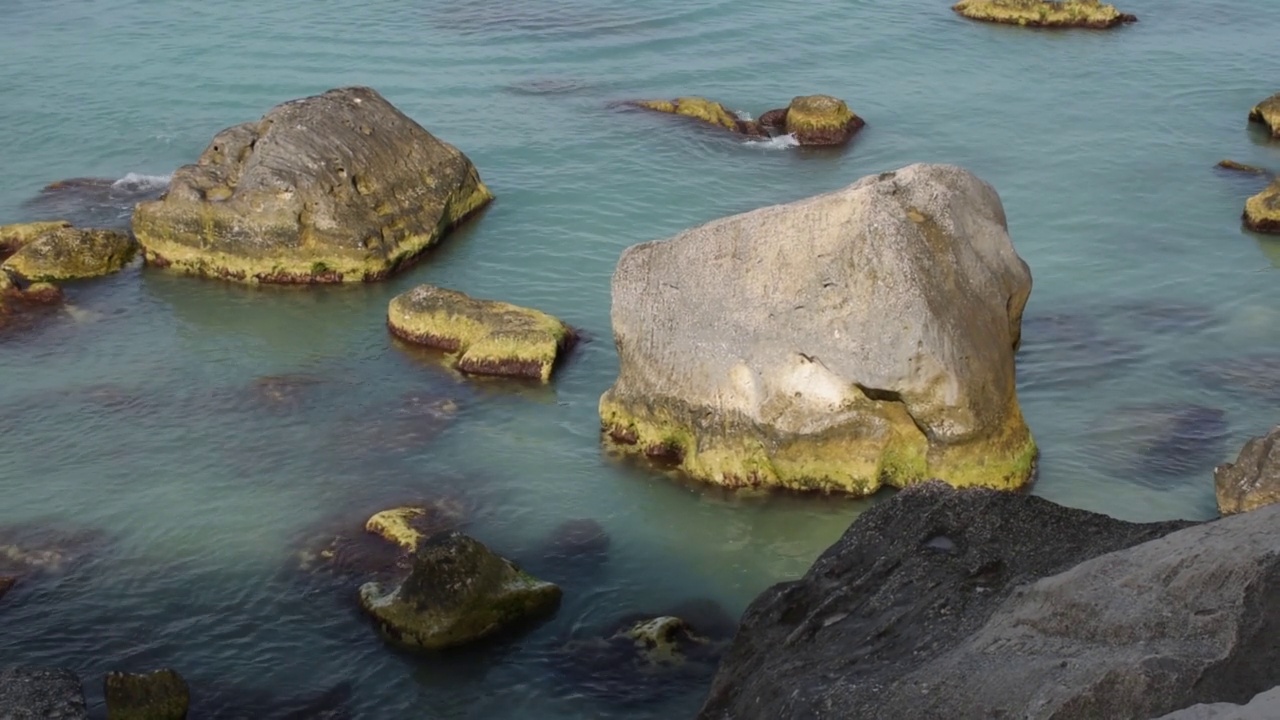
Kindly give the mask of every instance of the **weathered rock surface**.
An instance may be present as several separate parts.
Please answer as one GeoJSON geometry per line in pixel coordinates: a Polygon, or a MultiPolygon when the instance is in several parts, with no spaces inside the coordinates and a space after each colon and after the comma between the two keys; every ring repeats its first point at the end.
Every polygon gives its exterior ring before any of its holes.
{"type": "Polygon", "coordinates": [[[186,720],[190,700],[190,693],[186,682],[175,670],[167,669],[144,674],[113,672],[106,674],[104,686],[108,720],[186,720]]]}
{"type": "Polygon", "coordinates": [[[1101,29],[1138,21],[1134,15],[1122,13],[1112,5],[1103,3],[1098,0],[962,0],[953,6],[953,10],[967,18],[983,21],[1032,27],[1073,27],[1101,29]]]}
{"type": "Polygon", "coordinates": [[[460,151],[430,134],[369,87],[346,87],[275,106],[258,121],[241,124],[218,133],[196,163],[176,170],[162,199],[137,204],[132,225],[148,263],[193,273],[253,282],[307,283],[379,280],[435,244],[447,231],[493,199],[471,162],[460,151]]]}
{"type": "Polygon", "coordinates": [[[1280,92],[1260,102],[1250,111],[1249,120],[1260,123],[1269,129],[1274,138],[1280,139],[1280,92]]]}
{"type": "Polygon", "coordinates": [[[1160,717],[1155,720],[1275,720],[1280,717],[1280,687],[1257,695],[1246,704],[1218,703],[1198,704],[1160,717]]]}
{"type": "Polygon", "coordinates": [[[413,560],[413,570],[398,587],[388,587],[379,582],[366,583],[360,590],[360,604],[375,620],[384,636],[398,643],[430,650],[445,649],[470,643],[543,618],[555,612],[561,599],[561,590],[553,584],[537,580],[475,540],[459,532],[438,534],[422,542],[413,560]]]}
{"type": "Polygon", "coordinates": [[[841,145],[849,141],[858,130],[865,126],[865,121],[850,110],[845,102],[835,97],[824,95],[794,97],[787,108],[771,110],[761,115],[759,123],[763,126],[793,135],[800,145],[811,146],[841,145]]]}
{"type": "Polygon", "coordinates": [[[862,493],[937,477],[959,486],[1021,487],[1032,475],[1037,450],[1016,401],[1013,352],[1019,344],[1021,316],[1031,288],[1031,274],[1010,241],[1000,200],[993,188],[960,167],[915,165],[868,178],[835,192],[714,221],[665,241],[644,243],[625,250],[612,279],[612,324],[621,364],[618,380],[602,397],[599,408],[606,439],[620,447],[677,463],[690,475],[727,486],[762,485],[862,493]]]}
{"type": "Polygon", "coordinates": [[[1276,426],[1266,436],[1250,438],[1242,448],[1236,461],[1220,465],[1214,469],[1215,492],[1219,510],[1223,515],[1245,512],[1280,501],[1280,426],[1276,426]]]}
{"type": "Polygon", "coordinates": [[[1130,523],[1056,505],[1034,497],[981,490],[950,490],[938,482],[910,488],[864,514],[800,581],[774,586],[751,604],[699,718],[705,720],[792,717],[819,718],[1148,718],[1203,702],[1243,702],[1280,682],[1280,609],[1273,601],[1280,591],[1280,505],[1209,523],[1130,523]]]}
{"type": "Polygon", "coordinates": [[[1267,233],[1280,233],[1280,180],[1276,180],[1256,195],[1250,197],[1246,202],[1243,216],[1246,226],[1255,231],[1267,233]]]}
{"type": "Polygon", "coordinates": [[[1238,162],[1229,159],[1225,159],[1218,162],[1216,166],[1221,169],[1234,171],[1256,175],[1268,175],[1272,173],[1261,167],[1238,162]]]}
{"type": "Polygon", "coordinates": [[[0,667],[0,718],[7,720],[85,720],[89,718],[80,681],[76,674],[68,670],[22,666],[0,667]]]}
{"type": "Polygon", "coordinates": [[[0,261],[4,261],[34,239],[53,230],[71,228],[71,223],[60,220],[55,221],[23,223],[0,226],[0,261]]]}
{"type": "Polygon", "coordinates": [[[83,229],[68,227],[57,227],[31,237],[17,252],[4,262],[3,267],[31,281],[54,281],[96,277],[120,271],[135,256],[137,245],[128,234],[109,230],[83,229]]]}
{"type": "Polygon", "coordinates": [[[423,285],[391,299],[388,310],[388,326],[391,332],[402,339],[457,354],[456,365],[458,370],[470,374],[518,377],[549,381],[556,362],[576,341],[576,333],[559,319],[542,312],[497,301],[476,299],[459,292],[430,285],[423,285]]]}

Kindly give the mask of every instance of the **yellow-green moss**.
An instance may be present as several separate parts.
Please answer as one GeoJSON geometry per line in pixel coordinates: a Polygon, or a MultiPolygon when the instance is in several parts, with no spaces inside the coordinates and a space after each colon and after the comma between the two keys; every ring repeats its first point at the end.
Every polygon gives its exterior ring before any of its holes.
{"type": "Polygon", "coordinates": [[[962,0],[953,6],[953,10],[968,18],[982,21],[1040,27],[1085,27],[1098,28],[1109,27],[1134,18],[1119,11],[1115,6],[1095,0],[962,0]]]}
{"type": "Polygon", "coordinates": [[[805,132],[820,130],[841,130],[857,117],[843,100],[830,96],[820,95],[795,97],[788,106],[786,117],[786,128],[788,133],[805,132]]]}
{"type": "Polygon", "coordinates": [[[137,246],[128,235],[110,230],[84,230],[67,227],[58,227],[38,235],[5,262],[4,267],[21,276],[33,281],[63,280],[95,277],[119,271],[133,258],[137,246]]]}
{"type": "Polygon", "coordinates": [[[426,513],[425,508],[415,507],[400,507],[379,512],[369,518],[365,526],[366,531],[373,533],[409,551],[415,551],[422,537],[421,533],[413,527],[413,521],[426,513]]]}
{"type": "Polygon", "coordinates": [[[573,342],[574,332],[561,321],[546,313],[501,302],[472,298],[462,293],[429,285],[424,285],[393,298],[388,307],[388,324],[392,332],[407,340],[458,353],[457,367],[464,372],[528,377],[548,382],[559,354],[573,342]]]}
{"type": "Polygon", "coordinates": [[[720,103],[703,97],[689,96],[668,100],[644,100],[633,102],[636,106],[660,112],[676,114],[735,131],[739,129],[739,118],[720,103]]]}
{"type": "Polygon", "coordinates": [[[50,221],[44,222],[20,223],[0,226],[0,252],[15,252],[41,235],[54,230],[71,227],[71,223],[64,221],[50,221]]]}
{"type": "Polygon", "coordinates": [[[1267,126],[1273,137],[1280,138],[1280,92],[1257,104],[1251,111],[1249,115],[1249,120],[1261,123],[1267,126]]]}
{"type": "Polygon", "coordinates": [[[1280,233],[1280,179],[1273,182],[1261,192],[1249,198],[1246,202],[1244,212],[1244,218],[1247,226],[1256,231],[1270,233],[1280,233]]]}
{"type": "Polygon", "coordinates": [[[1038,450],[1014,402],[1005,427],[996,436],[962,446],[932,447],[899,403],[879,403],[878,409],[887,429],[879,432],[832,431],[819,435],[774,440],[762,439],[759,431],[747,426],[702,431],[700,435],[686,422],[659,408],[648,407],[643,414],[632,412],[605,393],[599,407],[606,440],[627,452],[662,456],[678,462],[681,470],[695,478],[726,486],[764,486],[800,490],[870,495],[884,485],[902,487],[936,477],[958,487],[978,486],[1009,490],[1026,485],[1033,473],[1038,450]]]}

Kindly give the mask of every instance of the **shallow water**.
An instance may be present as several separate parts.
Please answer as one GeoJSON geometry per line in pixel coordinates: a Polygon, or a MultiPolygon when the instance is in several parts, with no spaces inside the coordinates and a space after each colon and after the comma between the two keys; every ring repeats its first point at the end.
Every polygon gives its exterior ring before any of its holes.
{"type": "Polygon", "coordinates": [[[69,666],[83,673],[95,705],[104,671],[174,665],[191,680],[200,717],[279,717],[329,689],[356,717],[521,718],[665,718],[691,715],[701,691],[674,686],[645,703],[614,703],[553,662],[557,643],[630,612],[655,612],[692,598],[713,598],[735,615],[765,586],[800,574],[867,502],[725,495],[607,457],[597,442],[596,400],[617,372],[608,326],[609,276],[621,249],[724,215],[816,193],[919,160],[966,165],[1001,191],[1015,244],[1035,276],[1020,359],[1020,401],[1043,451],[1037,495],[1132,520],[1213,516],[1211,468],[1273,424],[1280,391],[1280,242],[1241,232],[1239,210],[1260,181],[1213,170],[1221,157],[1280,168],[1280,147],[1244,123],[1249,106],[1275,91],[1280,5],[1269,0],[1210,0],[1181,7],[1149,0],[1125,3],[1142,22],[1114,32],[1042,32],[969,24],[933,0],[863,0],[844,4],[650,0],[601,6],[584,0],[533,0],[505,9],[495,3],[379,0],[341,9],[308,3],[8,0],[0,10],[0,223],[57,216],[84,223],[125,224],[134,193],[197,156],[217,129],[257,117],[277,102],[347,84],[367,84],[472,158],[499,200],[409,274],[373,287],[256,290],[135,268],[111,279],[67,286],[74,309],[0,347],[0,524],[97,531],[80,563],[21,584],[0,602],[0,660],[69,666]],[[518,641],[440,661],[390,651],[351,607],[350,586],[296,573],[294,553],[307,530],[409,497],[461,492],[474,511],[467,531],[517,560],[539,568],[542,539],[564,519],[595,518],[612,536],[608,562],[595,573],[546,567],[568,590],[560,614],[518,641]],[[421,281],[549,310],[591,334],[548,388],[464,380],[389,340],[382,324],[387,300],[421,281]],[[755,115],[810,91],[842,96],[870,123],[846,152],[817,152],[738,140],[613,105],[628,98],[705,94],[755,115]],[[459,411],[447,424],[405,416],[404,395],[453,398],[459,411]],[[252,392],[256,379],[270,375],[306,376],[296,398],[275,405],[252,392]],[[133,186],[40,197],[46,183],[75,177],[123,178],[133,186]]]}

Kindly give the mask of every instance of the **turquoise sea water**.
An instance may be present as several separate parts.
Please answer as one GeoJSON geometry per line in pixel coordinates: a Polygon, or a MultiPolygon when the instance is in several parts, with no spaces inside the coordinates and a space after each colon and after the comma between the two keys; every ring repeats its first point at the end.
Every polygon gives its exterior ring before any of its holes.
{"type": "Polygon", "coordinates": [[[558,643],[630,612],[658,612],[688,599],[712,598],[736,616],[764,586],[799,575],[867,503],[863,500],[727,496],[609,458],[599,447],[596,402],[617,373],[609,326],[609,277],[621,249],[729,214],[837,188],[866,175],[920,161],[960,163],[994,185],[1004,199],[1013,240],[1035,276],[1018,372],[1022,407],[1043,451],[1037,495],[1133,520],[1213,516],[1211,468],[1273,424],[1280,393],[1280,242],[1241,232],[1239,210],[1260,182],[1213,170],[1221,157],[1280,168],[1280,146],[1244,122],[1249,107],[1278,89],[1280,4],[1270,0],[1126,1],[1141,22],[1113,32],[1046,32],[970,24],[936,0],[861,0],[791,4],[710,0],[456,2],[379,0],[363,3],[2,0],[0,17],[0,224],[52,216],[123,227],[132,188],[158,187],[175,166],[194,160],[214,133],[289,99],[348,84],[367,84],[473,160],[499,200],[410,273],[375,287],[254,289],[140,269],[67,288],[73,309],[0,344],[0,533],[92,532],[83,560],[61,572],[30,578],[0,602],[0,662],[48,663],[80,670],[95,706],[105,670],[176,666],[192,683],[198,717],[270,717],[329,690],[358,718],[662,718],[691,716],[702,690],[673,683],[640,704],[551,662],[558,643]],[[509,644],[439,660],[391,651],[351,607],[352,589],[296,572],[298,537],[403,499],[460,493],[472,508],[471,535],[566,586],[566,601],[554,620],[509,644]],[[548,388],[463,380],[390,341],[382,324],[388,299],[421,281],[542,308],[591,334],[548,388]],[[806,152],[777,143],[747,143],[665,117],[617,110],[616,100],[701,93],[755,114],[815,91],[844,97],[870,124],[844,152],[806,152]],[[593,574],[542,565],[538,548],[555,525],[572,518],[595,518],[611,535],[608,563],[593,574]],[[126,178],[111,198],[37,197],[47,182],[79,176],[126,178]],[[252,392],[258,377],[305,375],[297,403],[273,407],[252,392]],[[404,416],[405,396],[454,398],[460,410],[447,425],[404,416]]]}

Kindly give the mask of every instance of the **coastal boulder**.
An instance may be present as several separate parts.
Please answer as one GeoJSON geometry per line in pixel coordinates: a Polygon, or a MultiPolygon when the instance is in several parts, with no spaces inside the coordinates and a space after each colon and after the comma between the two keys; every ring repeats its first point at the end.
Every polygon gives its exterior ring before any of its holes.
{"type": "Polygon", "coordinates": [[[458,532],[436,534],[420,544],[409,576],[397,586],[391,587],[379,582],[367,583],[360,588],[360,605],[375,620],[384,636],[397,643],[430,650],[444,649],[467,644],[551,615],[559,606],[562,591],[555,585],[533,578],[509,561],[493,553],[480,542],[458,532]]]}
{"type": "Polygon", "coordinates": [[[1249,115],[1249,120],[1260,123],[1267,127],[1274,138],[1280,139],[1280,92],[1260,102],[1252,109],[1249,115]]]}
{"type": "Polygon", "coordinates": [[[577,340],[574,331],[558,319],[542,312],[497,301],[476,299],[459,292],[430,285],[423,285],[395,297],[390,301],[387,320],[390,331],[404,340],[457,354],[456,366],[459,371],[472,374],[529,378],[549,382],[556,360],[577,340]]]}
{"type": "Polygon", "coordinates": [[[1266,233],[1280,233],[1280,180],[1276,180],[1260,192],[1247,200],[1243,215],[1246,226],[1254,231],[1266,233]]]}
{"type": "Polygon", "coordinates": [[[1253,438],[1246,442],[1235,462],[1220,465],[1214,469],[1215,492],[1219,511],[1224,515],[1245,512],[1280,501],[1280,426],[1276,426],[1266,436],[1253,438]]]}
{"type": "Polygon", "coordinates": [[[1271,601],[1280,593],[1280,504],[1209,523],[1175,522],[1136,524],[1057,505],[1036,497],[976,489],[952,490],[937,482],[911,488],[864,513],[800,580],[775,586],[751,603],[699,717],[704,720],[792,717],[821,718],[1025,718],[1029,719],[1150,718],[1198,703],[1245,701],[1280,682],[1280,617],[1271,601]]]}
{"type": "Polygon", "coordinates": [[[1137,18],[1133,15],[1120,12],[1112,5],[1095,0],[962,0],[952,7],[954,11],[968,18],[982,21],[1032,27],[1073,27],[1099,29],[1109,28],[1124,23],[1136,22],[1137,18]]]}
{"type": "Polygon", "coordinates": [[[761,115],[759,122],[763,126],[793,135],[798,144],[808,146],[841,145],[849,141],[857,131],[865,125],[864,120],[850,110],[844,101],[825,95],[794,97],[787,108],[771,110],[761,115]]]}
{"type": "Polygon", "coordinates": [[[4,262],[3,267],[31,281],[56,281],[96,277],[119,271],[133,259],[137,247],[132,237],[125,233],[108,230],[56,227],[34,236],[4,262]]]}
{"type": "Polygon", "coordinates": [[[107,674],[104,681],[104,689],[108,720],[186,720],[191,696],[187,683],[175,670],[167,669],[144,674],[113,672],[107,674]]]}
{"type": "Polygon", "coordinates": [[[20,720],[42,718],[58,720],[88,720],[89,716],[80,680],[76,674],[69,670],[26,666],[0,666],[0,718],[20,720]]]}
{"type": "Polygon", "coordinates": [[[319,283],[380,280],[439,241],[443,234],[493,199],[471,162],[457,149],[430,134],[369,87],[347,87],[277,105],[257,121],[234,126],[217,134],[195,164],[181,167],[173,175],[164,197],[136,205],[132,227],[150,264],[193,273],[250,282],[319,283]]]}
{"type": "Polygon", "coordinates": [[[883,485],[903,486],[935,476],[957,486],[978,485],[1009,489],[1024,485],[1032,475],[1037,448],[1019,410],[1014,383],[1014,352],[1019,343],[1021,316],[1031,289],[1031,272],[1012,247],[1000,199],[992,187],[960,167],[920,164],[866,178],[835,192],[714,221],[666,240],[636,245],[624,251],[612,279],[612,324],[620,361],[619,377],[599,402],[606,442],[679,466],[692,476],[726,486],[766,486],[870,494],[883,485]]]}

